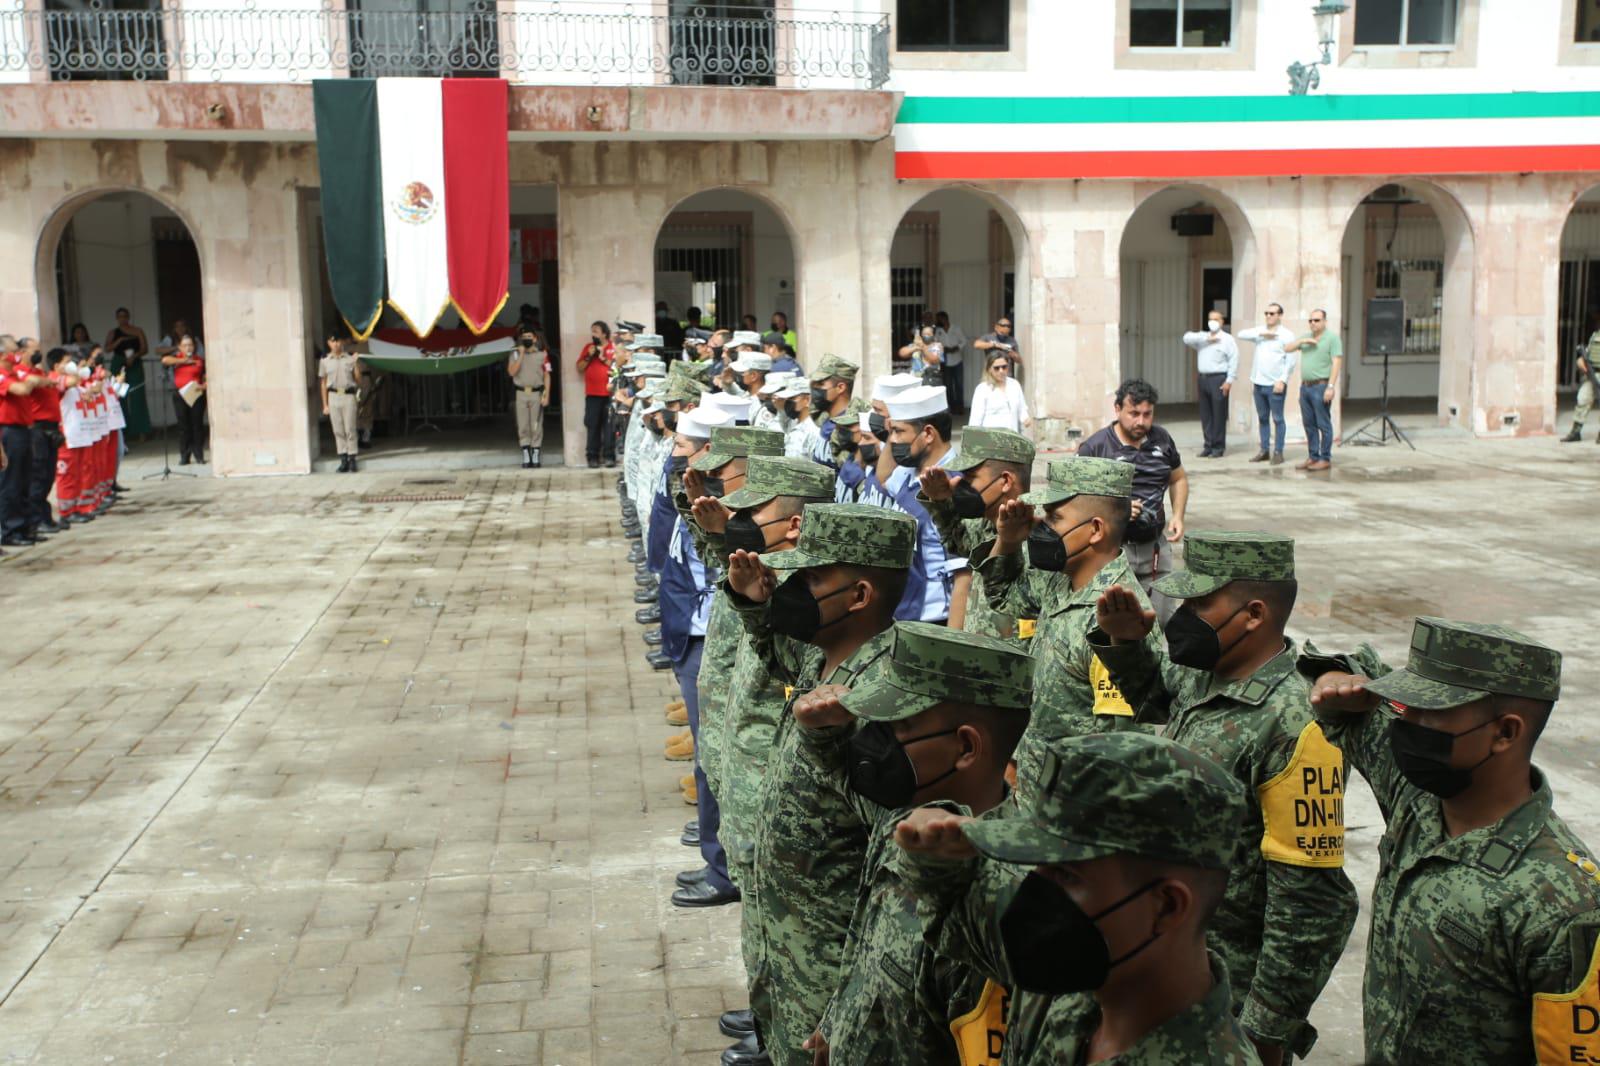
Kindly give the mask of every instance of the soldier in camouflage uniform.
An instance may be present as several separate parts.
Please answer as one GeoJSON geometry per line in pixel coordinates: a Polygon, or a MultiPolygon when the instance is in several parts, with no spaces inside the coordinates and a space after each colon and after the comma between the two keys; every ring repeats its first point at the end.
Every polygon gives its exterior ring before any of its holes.
{"type": "MultiPolygon", "coordinates": [[[[1564,443],[1581,441],[1584,424],[1597,399],[1596,375],[1600,370],[1600,330],[1596,330],[1591,336],[1583,353],[1577,357],[1576,363],[1579,376],[1579,387],[1575,398],[1574,423],[1568,435],[1560,439],[1564,443]]],[[[1596,441],[1600,444],[1600,434],[1596,441]]]]}
{"type": "Polygon", "coordinates": [[[849,886],[855,903],[844,948],[845,970],[823,1017],[815,1043],[830,1048],[830,1066],[961,1066],[966,1049],[987,1043],[1006,991],[957,958],[941,942],[941,922],[922,912],[893,860],[895,827],[916,804],[939,803],[947,809],[988,819],[1005,816],[1009,808],[1004,770],[1027,721],[1034,661],[1022,649],[992,638],[916,622],[897,623],[885,667],[847,690],[824,688],[795,704],[803,742],[795,752],[824,787],[842,796],[868,837],[858,884],[849,886]]]}
{"type": "MultiPolygon", "coordinates": [[[[742,933],[746,951],[757,959],[750,996],[772,1062],[808,1066],[812,1055],[802,1046],[812,1034],[840,977],[850,911],[865,856],[866,826],[846,800],[842,785],[802,756],[801,730],[787,709],[780,719],[755,813],[753,876],[744,889],[746,907],[742,933]]],[[[765,662],[769,675],[787,685],[792,699],[819,686],[855,685],[878,668],[891,643],[889,632],[915,548],[916,524],[908,515],[860,504],[809,505],[802,516],[798,546],[763,559],[737,552],[730,561],[728,583],[754,649],[765,662]]]]}
{"type": "Polygon", "coordinates": [[[1021,637],[1014,616],[992,608],[985,593],[983,579],[974,569],[982,560],[995,536],[994,521],[1002,505],[1021,496],[1030,486],[1035,447],[1025,436],[1008,430],[968,427],[961,437],[960,458],[949,471],[965,475],[954,483],[943,468],[933,468],[924,474],[918,499],[929,513],[951,560],[966,559],[969,566],[957,574],[952,595],[952,612],[961,604],[964,614],[958,629],[1008,639],[1021,637]]]}
{"type": "MultiPolygon", "coordinates": [[[[1135,1066],[1245,1066],[1261,1061],[1234,1016],[1227,965],[1206,946],[1207,920],[1225,888],[1246,814],[1245,789],[1220,766],[1170,741],[1135,731],[1053,739],[1046,753],[1040,799],[1024,817],[976,820],[923,808],[897,828],[901,865],[927,911],[946,915],[943,943],[1010,990],[1008,1010],[992,1029],[1003,1030],[1000,1062],[1012,1066],[1102,1061],[1135,1066]]],[[[993,1062],[993,1057],[970,1057],[962,1063],[993,1062]]]]}
{"type": "MultiPolygon", "coordinates": [[[[721,834],[734,883],[743,890],[754,881],[755,838],[762,785],[787,696],[783,682],[769,673],[765,658],[747,633],[741,637],[723,706],[721,770],[718,797],[722,817],[721,834]]],[[[739,549],[760,553],[793,550],[805,507],[832,501],[834,471],[806,459],[751,457],[744,485],[721,500],[722,507],[732,514],[723,532],[723,546],[730,556],[739,549]]],[[[755,996],[764,987],[759,944],[746,941],[742,945],[753,1008],[764,1022],[771,1014],[755,996]]],[[[749,899],[742,913],[743,928],[760,928],[759,897],[749,899]]],[[[759,1036],[745,1048],[734,1054],[756,1053],[759,1036]]],[[[731,591],[725,580],[719,598],[728,597],[731,591]]],[[[729,1066],[745,1060],[734,1058],[729,1066]]]]}
{"type": "MultiPolygon", "coordinates": [[[[725,594],[716,593],[707,622],[697,689],[699,700],[699,733],[694,737],[696,758],[707,785],[698,791],[696,799],[699,845],[704,864],[701,869],[678,874],[679,888],[689,888],[703,882],[722,892],[732,885],[725,850],[720,838],[720,808],[717,798],[722,787],[721,773],[727,689],[743,630],[725,594]]],[[[693,459],[684,477],[685,491],[674,501],[680,513],[691,519],[689,526],[697,553],[709,568],[725,572],[727,560],[721,535],[727,515],[719,499],[744,484],[749,456],[779,456],[783,446],[782,435],[772,430],[720,426],[712,428],[708,452],[693,459]]]]}
{"type": "Polygon", "coordinates": [[[1358,911],[1356,892],[1343,870],[1343,758],[1310,715],[1308,685],[1295,669],[1299,649],[1283,632],[1295,600],[1293,541],[1285,536],[1254,532],[1190,533],[1186,539],[1187,570],[1165,575],[1152,588],[1182,602],[1165,628],[1166,662],[1150,648],[1155,613],[1126,586],[1114,586],[1102,595],[1088,640],[1140,720],[1166,721],[1164,735],[1211,759],[1246,784],[1250,801],[1243,839],[1224,901],[1211,927],[1211,943],[1227,964],[1244,1027],[1268,1063],[1288,1054],[1305,1057],[1317,1035],[1306,1019],[1344,947],[1358,911]]]}
{"type": "Polygon", "coordinates": [[[1550,785],[1531,761],[1532,750],[1560,692],[1561,654],[1507,627],[1418,618],[1405,669],[1391,671],[1366,644],[1342,662],[1307,652],[1301,670],[1318,679],[1311,697],[1319,720],[1373,787],[1387,824],[1374,896],[1363,993],[1366,1063],[1554,1064],[1600,1062],[1600,871],[1592,851],[1554,814],[1550,785]]]}
{"type": "Polygon", "coordinates": [[[847,430],[853,428],[854,415],[866,407],[864,402],[857,408],[854,394],[854,385],[860,369],[858,364],[832,354],[826,354],[809,376],[811,407],[821,437],[813,457],[817,461],[837,468],[840,462],[834,443],[835,435],[842,425],[847,430]]]}
{"type": "MultiPolygon", "coordinates": [[[[1050,461],[1045,486],[1001,507],[996,539],[982,548],[977,572],[993,607],[1038,620],[1031,651],[1039,663],[1030,724],[1016,753],[1018,798],[1025,806],[1034,794],[1047,742],[1060,737],[1137,728],[1134,711],[1115,686],[1106,667],[1089,646],[1086,638],[1095,625],[1095,607],[1102,592],[1116,585],[1134,589],[1142,605],[1148,606],[1121,547],[1131,508],[1133,465],[1101,458],[1083,457],[1050,461]],[[1035,525],[1034,507],[1044,507],[1044,519],[1035,525]]],[[[1144,639],[1149,653],[1159,661],[1161,635],[1153,629],[1144,639]]]]}

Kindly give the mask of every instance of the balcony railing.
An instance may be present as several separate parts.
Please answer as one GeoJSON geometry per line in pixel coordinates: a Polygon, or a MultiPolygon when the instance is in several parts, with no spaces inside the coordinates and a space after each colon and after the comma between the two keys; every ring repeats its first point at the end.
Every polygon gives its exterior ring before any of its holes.
{"type": "Polygon", "coordinates": [[[11,0],[12,7],[0,10],[0,81],[46,73],[53,80],[294,81],[346,72],[353,76],[497,76],[537,83],[628,85],[786,85],[798,87],[882,88],[889,75],[889,20],[882,14],[814,12],[715,4],[524,1],[500,6],[490,0],[383,0],[383,10],[365,9],[355,0],[338,9],[326,0],[309,0],[303,7],[255,8],[246,0],[173,0],[136,11],[137,3],[50,4],[43,12],[11,0]]]}

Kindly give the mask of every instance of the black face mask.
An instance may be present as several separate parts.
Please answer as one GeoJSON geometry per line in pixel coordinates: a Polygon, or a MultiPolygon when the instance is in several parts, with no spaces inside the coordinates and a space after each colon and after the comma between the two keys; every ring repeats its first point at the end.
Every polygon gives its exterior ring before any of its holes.
{"type": "MultiPolygon", "coordinates": [[[[1176,610],[1164,628],[1169,660],[1176,664],[1204,671],[1212,671],[1225,653],[1245,638],[1243,634],[1224,649],[1220,642],[1220,627],[1214,628],[1185,603],[1176,610]]],[[[1248,603],[1239,607],[1222,622],[1223,627],[1247,607],[1248,603]]]]}
{"type": "Polygon", "coordinates": [[[720,477],[704,476],[703,483],[705,495],[719,499],[726,494],[724,478],[720,477]]]}
{"type": "MultiPolygon", "coordinates": [[[[972,486],[969,480],[964,478],[953,486],[952,504],[956,514],[964,519],[978,519],[984,517],[989,505],[983,494],[983,490],[972,486]]],[[[999,479],[992,479],[983,488],[985,489],[999,479]]]]}
{"type": "Polygon", "coordinates": [[[784,408],[784,414],[789,420],[794,421],[800,418],[797,401],[793,399],[785,401],[784,408]]]}
{"type": "Polygon", "coordinates": [[[1071,556],[1078,553],[1067,551],[1066,537],[1079,528],[1090,523],[1092,519],[1073,526],[1065,534],[1059,535],[1045,522],[1036,523],[1026,542],[1030,566],[1035,569],[1050,572],[1063,572],[1071,556]]]}
{"type": "Polygon", "coordinates": [[[853,590],[855,586],[853,582],[819,597],[814,595],[801,574],[797,573],[777,586],[771,599],[770,624],[774,631],[809,644],[821,630],[844,621],[849,617],[848,611],[826,624],[821,621],[821,602],[853,590]]]}
{"type": "Polygon", "coordinates": [[[890,448],[896,465],[901,467],[916,468],[921,465],[922,456],[913,452],[910,443],[891,443],[890,448]]]}
{"type": "Polygon", "coordinates": [[[737,549],[759,554],[768,550],[763,530],[766,526],[788,521],[786,518],[775,519],[765,523],[757,523],[750,513],[740,513],[727,520],[724,536],[725,544],[730,554],[737,549]]]}
{"type": "Polygon", "coordinates": [[[850,787],[861,796],[885,808],[896,809],[911,806],[917,792],[938,783],[956,772],[956,766],[927,782],[918,783],[914,765],[905,749],[910,744],[958,732],[954,728],[921,735],[902,741],[897,738],[890,723],[874,721],[865,723],[848,742],[847,765],[850,787]]]}
{"type": "Polygon", "coordinates": [[[879,458],[880,452],[880,447],[876,444],[864,444],[859,446],[860,459],[863,466],[868,467],[875,466],[879,458]]]}
{"type": "Polygon", "coordinates": [[[830,406],[830,402],[827,398],[824,388],[812,387],[810,391],[811,406],[816,410],[824,410],[830,406]]]}
{"type": "Polygon", "coordinates": [[[675,432],[678,420],[678,412],[664,411],[662,414],[662,419],[665,431],[671,432],[675,432]]]}
{"type": "Polygon", "coordinates": [[[889,438],[889,430],[886,419],[881,415],[874,413],[869,416],[869,428],[874,437],[881,443],[887,443],[889,438]]]}
{"type": "Polygon", "coordinates": [[[773,399],[764,397],[760,399],[760,405],[770,413],[776,414],[776,405],[773,399]]]}
{"type": "Polygon", "coordinates": [[[687,469],[688,463],[688,457],[680,455],[671,455],[667,460],[666,469],[669,475],[681,478],[687,469]]]}
{"type": "Polygon", "coordinates": [[[1498,722],[1498,716],[1457,734],[1431,728],[1396,717],[1391,722],[1389,741],[1398,768],[1409,783],[1424,791],[1444,799],[1459,795],[1470,786],[1475,770],[1494,756],[1493,750],[1471,767],[1455,768],[1449,765],[1455,739],[1498,722]]]}
{"type": "Polygon", "coordinates": [[[1001,916],[999,929],[1002,945],[1017,987],[1051,996],[1096,990],[1103,986],[1112,968],[1139,954],[1161,934],[1155,933],[1138,946],[1115,960],[1110,958],[1109,947],[1095,923],[1161,883],[1155,879],[1092,916],[1085,913],[1059,886],[1037,872],[1028,874],[1001,916]]]}
{"type": "Polygon", "coordinates": [[[658,423],[653,419],[646,420],[646,426],[649,432],[656,437],[660,437],[664,435],[664,431],[658,423]]]}

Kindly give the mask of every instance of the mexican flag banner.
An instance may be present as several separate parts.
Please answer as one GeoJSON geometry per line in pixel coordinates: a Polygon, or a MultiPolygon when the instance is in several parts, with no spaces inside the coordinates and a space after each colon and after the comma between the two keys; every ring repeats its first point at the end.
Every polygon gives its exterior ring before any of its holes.
{"type": "Polygon", "coordinates": [[[366,339],[376,327],[385,301],[418,336],[427,337],[447,308],[454,307],[469,330],[478,335],[488,329],[507,298],[509,278],[509,197],[506,81],[498,79],[383,78],[318,80],[313,83],[325,246],[332,292],[340,313],[356,337],[366,339]]]}

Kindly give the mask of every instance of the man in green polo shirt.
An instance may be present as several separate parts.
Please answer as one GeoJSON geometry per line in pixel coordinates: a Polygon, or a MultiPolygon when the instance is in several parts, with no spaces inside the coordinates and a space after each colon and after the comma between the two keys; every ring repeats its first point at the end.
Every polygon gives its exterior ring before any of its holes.
{"type": "Polygon", "coordinates": [[[1314,309],[1309,316],[1310,334],[1294,343],[1301,349],[1301,376],[1300,406],[1308,443],[1308,458],[1297,465],[1297,469],[1315,471],[1330,470],[1333,433],[1331,411],[1344,361],[1342,344],[1337,334],[1327,328],[1327,315],[1323,309],[1314,309]]]}

